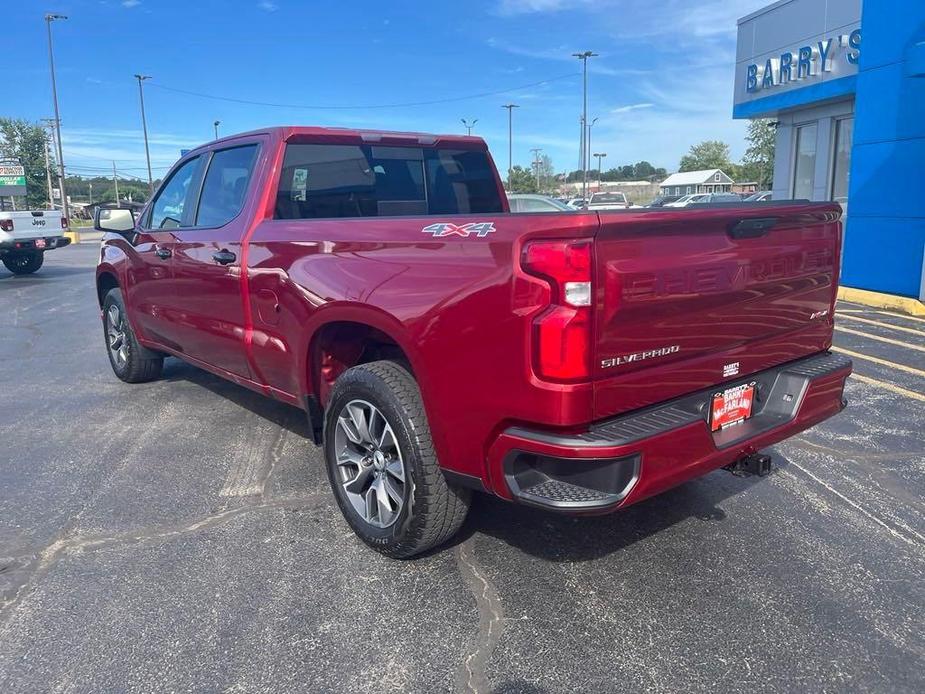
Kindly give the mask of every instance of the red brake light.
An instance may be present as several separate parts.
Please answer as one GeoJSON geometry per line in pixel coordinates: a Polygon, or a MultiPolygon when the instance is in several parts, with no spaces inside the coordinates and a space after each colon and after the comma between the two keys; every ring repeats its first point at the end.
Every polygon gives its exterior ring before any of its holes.
{"type": "Polygon", "coordinates": [[[526,273],[542,278],[548,282],[551,290],[549,307],[537,316],[533,324],[533,340],[534,370],[543,378],[560,381],[575,381],[590,377],[590,349],[591,333],[592,267],[591,242],[587,240],[531,241],[524,249],[521,264],[526,273]]]}
{"type": "Polygon", "coordinates": [[[61,220],[61,225],[62,229],[68,229],[68,219],[62,215],[61,220]]]}
{"type": "Polygon", "coordinates": [[[13,231],[13,220],[0,220],[0,230],[7,232],[13,231]]]}

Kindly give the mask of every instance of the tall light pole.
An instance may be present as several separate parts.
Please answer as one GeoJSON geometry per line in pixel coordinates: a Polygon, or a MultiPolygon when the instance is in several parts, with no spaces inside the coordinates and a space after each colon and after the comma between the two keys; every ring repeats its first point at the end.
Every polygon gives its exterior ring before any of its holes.
{"type": "Polygon", "coordinates": [[[582,140],[583,138],[581,162],[583,187],[583,199],[587,199],[587,168],[589,161],[588,155],[590,151],[590,147],[584,143],[584,139],[585,127],[588,122],[587,113],[588,106],[587,83],[587,64],[588,58],[597,56],[598,54],[588,51],[571,54],[582,61],[583,81],[582,140]]]}
{"type": "Polygon", "coordinates": [[[508,188],[510,191],[511,185],[513,167],[512,160],[512,117],[513,109],[520,106],[509,102],[509,104],[503,105],[502,108],[508,109],[509,131],[509,156],[508,179],[508,188]]]}
{"type": "Polygon", "coordinates": [[[587,125],[587,134],[585,142],[586,142],[586,149],[585,160],[590,167],[591,154],[592,150],[591,143],[591,130],[593,126],[598,120],[598,118],[593,118],[587,125]]]}
{"type": "Polygon", "coordinates": [[[149,201],[153,194],[153,178],[152,173],[147,130],[146,125],[146,120],[142,81],[152,78],[150,76],[139,74],[134,75],[138,82],[142,121],[145,147],[147,164],[149,188],[149,201]]]}
{"type": "Polygon", "coordinates": [[[533,148],[530,150],[534,156],[534,167],[536,183],[537,193],[540,189],[540,160],[539,155],[543,150],[540,148],[533,148]]]}
{"type": "Polygon", "coordinates": [[[217,120],[215,120],[213,124],[214,128],[215,136],[216,141],[219,137],[218,130],[218,128],[221,123],[221,121],[217,120]]]}
{"type": "Polygon", "coordinates": [[[463,118],[461,121],[467,130],[467,135],[471,136],[473,128],[478,121],[478,119],[474,119],[471,123],[467,121],[468,120],[463,118]]]}
{"type": "MultiPolygon", "coordinates": [[[[50,210],[54,210],[53,193],[53,189],[49,151],[48,134],[43,127],[45,166],[47,185],[47,190],[50,210]]],[[[53,133],[53,119],[42,119],[43,122],[47,124],[47,127],[52,128],[53,133]]]]}
{"type": "Polygon", "coordinates": [[[594,157],[598,158],[598,177],[599,189],[603,188],[602,187],[601,175],[602,169],[602,159],[607,156],[607,153],[594,153],[594,157]]]}
{"type": "Polygon", "coordinates": [[[117,173],[116,171],[115,160],[112,163],[113,178],[113,182],[114,186],[116,207],[121,209],[121,204],[119,194],[117,173]]]}
{"type": "Polygon", "coordinates": [[[50,68],[57,137],[57,145],[59,180],[59,189],[62,201],[62,209],[64,218],[69,221],[69,209],[65,187],[65,171],[63,157],[61,130],[61,122],[57,97],[51,26],[52,21],[67,19],[65,15],[48,13],[44,17],[47,25],[48,45],[49,50],[50,68]]]}

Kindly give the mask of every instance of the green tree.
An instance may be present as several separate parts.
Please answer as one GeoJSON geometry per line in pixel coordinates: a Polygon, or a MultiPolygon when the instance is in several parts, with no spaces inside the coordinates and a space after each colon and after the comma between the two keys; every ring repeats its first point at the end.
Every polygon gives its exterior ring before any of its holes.
{"type": "Polygon", "coordinates": [[[689,152],[680,159],[680,172],[705,170],[710,169],[720,169],[729,175],[734,177],[733,170],[733,165],[730,159],[730,148],[728,144],[714,140],[708,140],[692,146],[689,152]]]}
{"type": "Polygon", "coordinates": [[[508,192],[515,193],[535,193],[537,190],[535,176],[533,172],[519,165],[515,165],[511,171],[507,187],[508,192]]]}
{"type": "MultiPolygon", "coordinates": [[[[47,134],[42,127],[22,119],[15,119],[0,117],[0,158],[16,160],[25,167],[27,190],[24,206],[29,209],[40,209],[47,204],[47,183],[45,173],[45,150],[47,134]]],[[[56,166],[52,157],[51,166],[56,166]]],[[[49,153],[51,158],[51,148],[49,142],[49,153]]]]}
{"type": "Polygon", "coordinates": [[[649,161],[639,161],[633,168],[633,178],[637,180],[643,180],[648,179],[656,174],[656,169],[649,161]]]}
{"type": "Polygon", "coordinates": [[[760,190],[769,190],[773,182],[773,176],[776,136],[776,122],[766,119],[756,119],[749,123],[746,138],[748,146],[740,166],[740,173],[745,180],[757,182],[760,190]]]}

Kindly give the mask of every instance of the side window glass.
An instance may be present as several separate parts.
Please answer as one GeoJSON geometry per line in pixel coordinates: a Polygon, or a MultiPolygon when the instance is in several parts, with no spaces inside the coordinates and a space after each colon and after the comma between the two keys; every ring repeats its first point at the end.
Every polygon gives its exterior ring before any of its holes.
{"type": "Polygon", "coordinates": [[[155,230],[179,228],[183,223],[183,216],[191,195],[191,188],[201,162],[201,157],[195,157],[187,162],[177,169],[166,184],[160,191],[153,204],[150,219],[150,228],[155,230]]]}
{"type": "Polygon", "coordinates": [[[480,214],[501,212],[502,204],[493,168],[491,166],[486,152],[477,150],[456,150],[441,149],[428,151],[427,168],[429,204],[429,214],[480,214]]]}
{"type": "Polygon", "coordinates": [[[240,213],[253,170],[258,145],[254,144],[214,152],[204,180],[195,226],[216,227],[224,225],[240,213]]]}
{"type": "Polygon", "coordinates": [[[289,144],[286,148],[277,197],[276,218],[289,219],[394,216],[403,215],[421,215],[426,213],[423,165],[423,156],[420,148],[373,146],[304,144],[289,144]]]}

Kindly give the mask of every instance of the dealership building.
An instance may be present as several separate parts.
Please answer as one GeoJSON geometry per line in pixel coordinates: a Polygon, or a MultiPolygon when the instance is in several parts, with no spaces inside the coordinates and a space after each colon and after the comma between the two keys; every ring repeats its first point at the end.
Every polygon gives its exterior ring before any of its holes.
{"type": "Polygon", "coordinates": [[[842,285],[919,298],[925,293],[925,34],[925,0],[780,0],[739,20],[734,95],[735,119],[769,118],[777,123],[773,191],[775,199],[802,198],[839,201],[847,212],[842,262],[842,285]]]}

